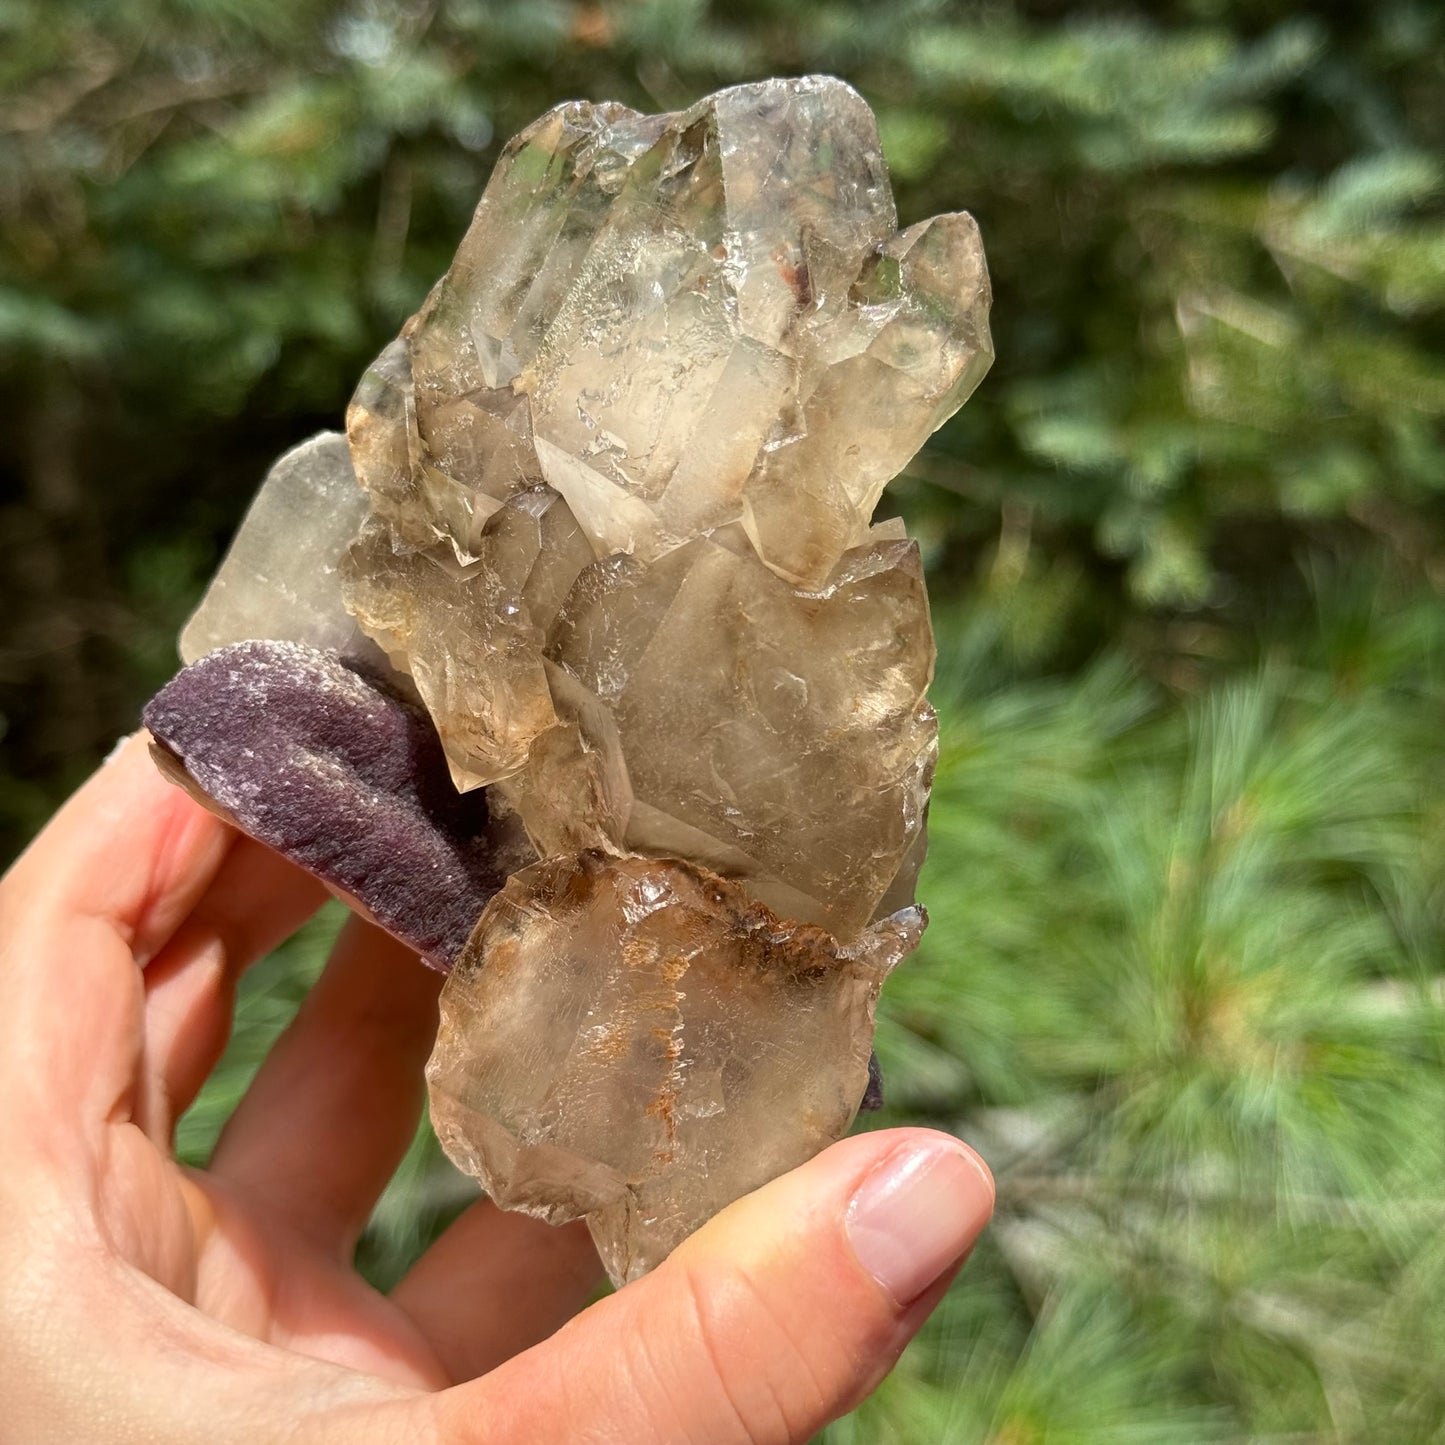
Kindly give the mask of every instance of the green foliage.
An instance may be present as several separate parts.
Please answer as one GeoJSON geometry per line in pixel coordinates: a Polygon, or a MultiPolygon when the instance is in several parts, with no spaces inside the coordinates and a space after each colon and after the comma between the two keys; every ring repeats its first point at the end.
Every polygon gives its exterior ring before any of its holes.
{"type": "Polygon", "coordinates": [[[988,1249],[905,1373],[838,1440],[1438,1439],[1445,1405],[1433,1361],[1434,1331],[1409,1315],[1422,1278],[1434,1278],[1445,1196],[1445,1093],[1436,721],[1441,706],[1439,614],[1383,604],[1372,580],[1321,599],[1313,627],[1297,623],[1267,643],[1181,705],[1107,658],[1066,681],[1021,680],[984,649],[952,662],[925,895],[934,920],[920,957],[889,983],[879,1038],[894,1118],[929,1118],[976,1141],[998,1172],[1000,1215],[988,1249]],[[1361,688],[1354,660],[1363,651],[1381,671],[1361,688]]]}
{"type": "MultiPolygon", "coordinates": [[[[0,832],[15,846],[106,748],[174,663],[170,640],[270,456],[339,414],[353,379],[445,266],[502,140],[572,94],[672,108],[733,80],[822,68],[851,79],[876,106],[904,220],[965,205],[980,218],[995,283],[995,372],[891,492],[924,545],[938,607],[943,741],[924,890],[934,920],[923,951],[890,983],[879,1035],[896,1119],[926,1119],[975,1139],[998,1168],[1001,1218],[961,1285],[876,1399],[829,1433],[837,1442],[1445,1441],[1442,1387],[1445,809],[1436,801],[1444,679],[1445,93],[1445,11],[1422,0],[1353,7],[1209,0],[1060,7],[1051,0],[735,0],[0,0],[0,412],[0,832]]],[[[181,1134],[197,1161],[322,961],[328,918],[252,975],[227,1059],[181,1134]]],[[[424,1131],[361,1247],[371,1276],[390,1282],[465,1196],[424,1131]]]]}

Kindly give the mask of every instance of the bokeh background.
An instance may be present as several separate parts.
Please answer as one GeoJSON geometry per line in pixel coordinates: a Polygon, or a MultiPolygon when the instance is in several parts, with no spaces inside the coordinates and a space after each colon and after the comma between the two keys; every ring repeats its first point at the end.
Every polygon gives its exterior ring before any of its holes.
{"type": "MultiPolygon", "coordinates": [[[[0,852],[15,851],[175,667],[173,637],[272,456],[340,415],[353,380],[444,268],[503,140],[557,100],[578,96],[672,109],[732,80],[824,69],[853,81],[877,109],[904,221],[964,206],[980,220],[995,278],[996,368],[885,499],[922,539],[936,602],[943,748],[924,891],[934,918],[923,952],[891,982],[879,1031],[893,1120],[927,1120],[978,1143],[999,1174],[999,1220],[937,1318],[876,1398],[828,1433],[829,1441],[1012,1445],[1445,1441],[1445,809],[1440,788],[1445,687],[1445,10],[1433,1],[1165,0],[1150,4],[919,0],[405,0],[0,0],[0,852]]],[[[183,1127],[182,1149],[197,1160],[316,969],[336,919],[328,915],[251,978],[223,1070],[183,1127]]],[[[363,1266],[383,1284],[466,1196],[423,1134],[362,1244],[363,1266]]]]}

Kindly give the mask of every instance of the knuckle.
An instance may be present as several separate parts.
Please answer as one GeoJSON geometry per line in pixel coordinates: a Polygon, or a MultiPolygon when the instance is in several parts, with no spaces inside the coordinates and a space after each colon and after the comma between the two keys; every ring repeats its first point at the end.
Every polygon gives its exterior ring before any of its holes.
{"type": "Polygon", "coordinates": [[[695,1349],[699,1369],[732,1433],[727,1437],[749,1445],[777,1445],[806,1439],[836,1412],[851,1370],[839,1371],[826,1337],[803,1329],[775,1293],[742,1269],[701,1270],[678,1261],[684,1328],[695,1349]]]}

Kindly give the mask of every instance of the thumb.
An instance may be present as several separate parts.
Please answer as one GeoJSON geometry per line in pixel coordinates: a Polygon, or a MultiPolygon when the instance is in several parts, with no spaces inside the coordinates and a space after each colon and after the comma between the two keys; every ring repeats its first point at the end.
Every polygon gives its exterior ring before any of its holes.
{"type": "Polygon", "coordinates": [[[862,1399],[882,1379],[937,1302],[991,1214],[995,1189],[979,1156],[946,1134],[904,1128],[855,1136],[731,1206],[685,1243],[658,1270],[584,1312],[550,1340],[516,1357],[483,1379],[430,1398],[431,1438],[458,1445],[585,1440],[591,1445],[675,1445],[679,1442],[756,1445],[803,1441],[862,1399]]]}

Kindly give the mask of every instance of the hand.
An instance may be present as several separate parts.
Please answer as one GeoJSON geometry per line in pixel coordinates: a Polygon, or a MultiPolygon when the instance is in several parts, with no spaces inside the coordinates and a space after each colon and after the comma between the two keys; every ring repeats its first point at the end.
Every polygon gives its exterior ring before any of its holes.
{"type": "Polygon", "coordinates": [[[226,1043],[237,976],[319,906],[320,886],[269,851],[229,829],[157,776],[139,736],[75,796],[0,884],[0,1441],[5,1445],[107,1445],[111,1442],[499,1445],[801,1442],[873,1389],[938,1300],[991,1212],[993,1188],[983,1163],[950,1137],[910,1128],[853,1137],[724,1211],[652,1274],[577,1315],[598,1280],[597,1261],[581,1225],[560,1229],[472,1204],[387,1297],[372,1291],[350,1267],[357,1235],[413,1133],[435,1023],[438,980],[401,946],[358,920],[348,924],[321,979],[230,1121],[204,1174],[175,1163],[173,1123],[194,1097],[226,1043]]]}

